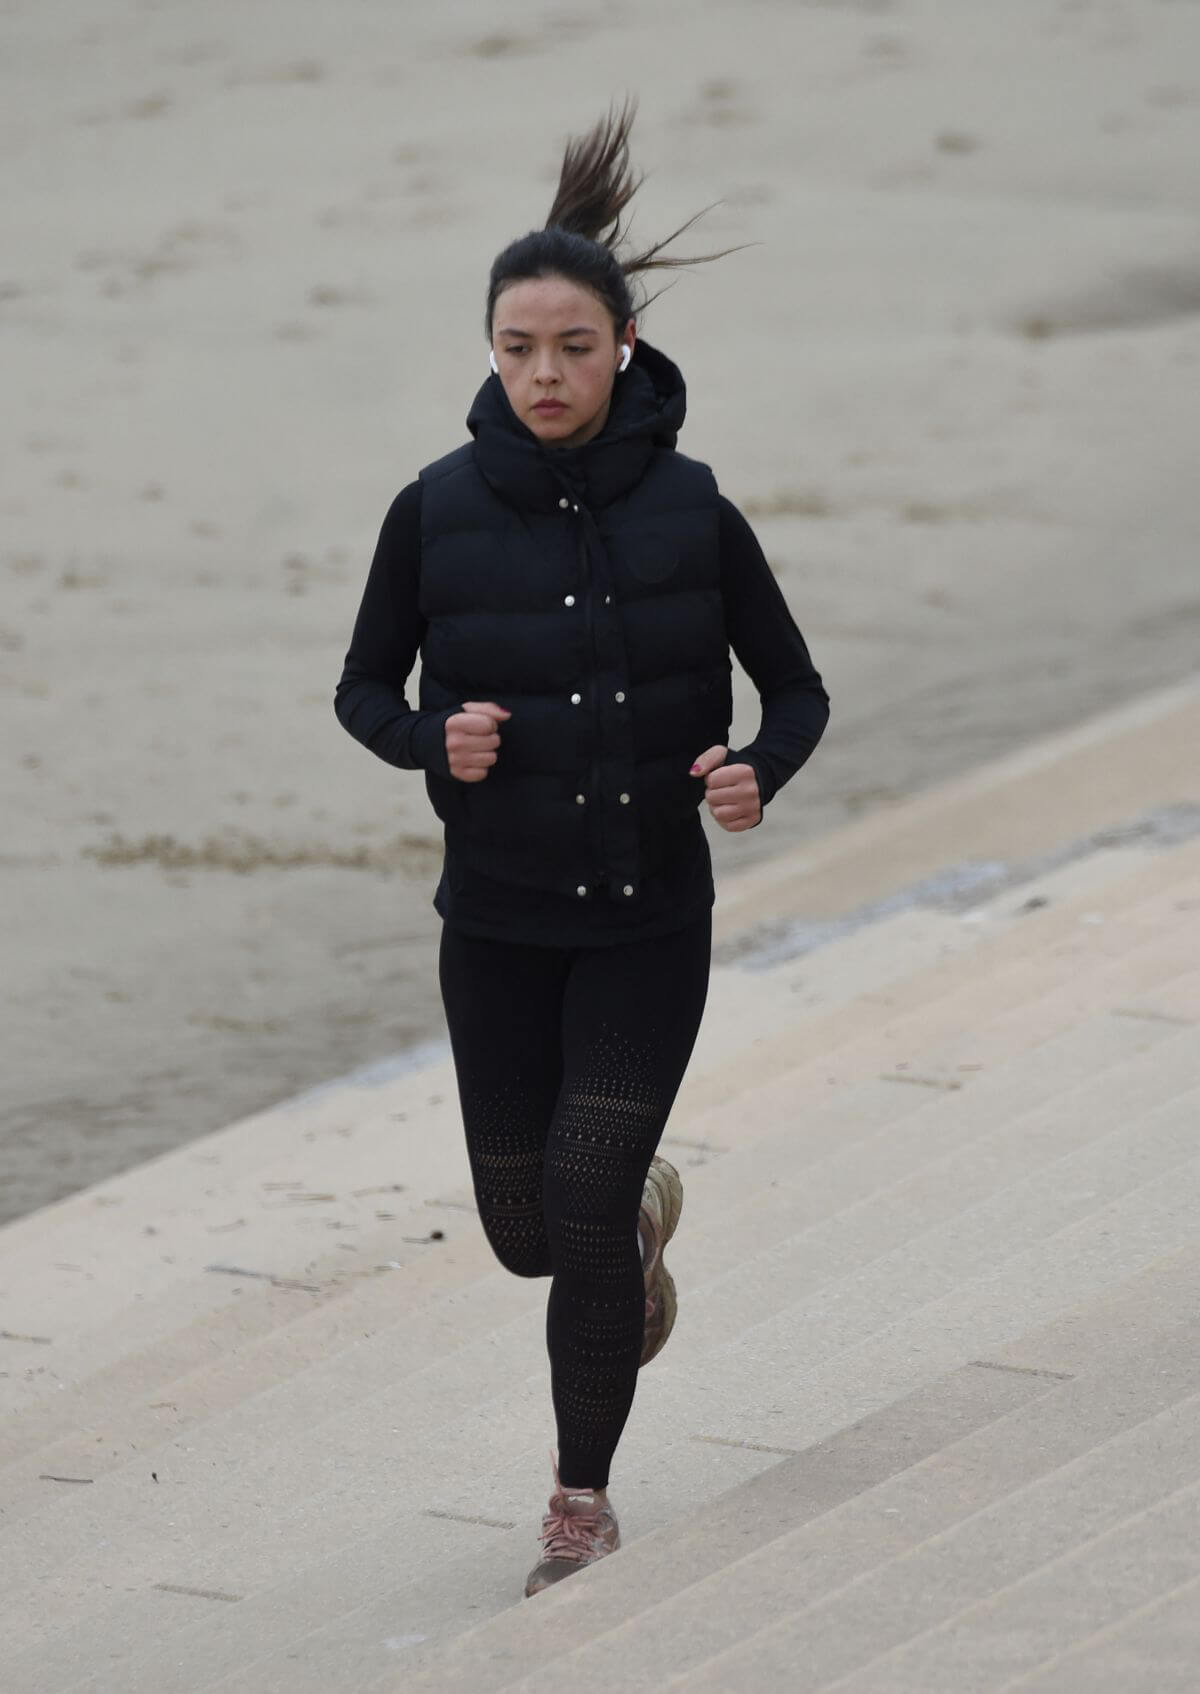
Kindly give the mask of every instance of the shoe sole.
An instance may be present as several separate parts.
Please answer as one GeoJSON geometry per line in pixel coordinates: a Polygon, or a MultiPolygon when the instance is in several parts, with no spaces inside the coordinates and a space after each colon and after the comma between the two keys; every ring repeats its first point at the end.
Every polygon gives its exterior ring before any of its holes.
{"type": "Polygon", "coordinates": [[[663,1328],[658,1344],[647,1360],[647,1363],[661,1351],[670,1335],[676,1318],[677,1304],[676,1288],[670,1272],[663,1267],[661,1271],[660,1289],[662,1298],[663,1328]]]}
{"type": "Polygon", "coordinates": [[[664,1203],[664,1247],[673,1235],[678,1224],[682,1209],[683,1198],[681,1177],[673,1164],[656,1154],[650,1168],[651,1179],[657,1178],[656,1185],[663,1197],[664,1203]]]}
{"type": "Polygon", "coordinates": [[[678,1171],[669,1161],[656,1154],[649,1168],[647,1180],[652,1183],[660,1197],[664,1221],[663,1249],[674,1234],[681,1215],[683,1199],[682,1184],[678,1171]]]}
{"type": "Polygon", "coordinates": [[[682,1183],[677,1169],[667,1160],[656,1154],[649,1169],[648,1178],[659,1195],[664,1221],[664,1227],[658,1269],[663,1327],[653,1351],[640,1361],[639,1368],[650,1362],[662,1349],[669,1337],[675,1321],[677,1309],[677,1295],[674,1280],[664,1261],[665,1248],[673,1235],[680,1219],[682,1208],[682,1183]]]}
{"type": "Polygon", "coordinates": [[[576,1562],[559,1559],[543,1560],[530,1571],[524,1587],[524,1597],[532,1597],[574,1574],[579,1570],[594,1564],[618,1550],[621,1544],[619,1538],[613,1547],[590,1559],[576,1562]]]}

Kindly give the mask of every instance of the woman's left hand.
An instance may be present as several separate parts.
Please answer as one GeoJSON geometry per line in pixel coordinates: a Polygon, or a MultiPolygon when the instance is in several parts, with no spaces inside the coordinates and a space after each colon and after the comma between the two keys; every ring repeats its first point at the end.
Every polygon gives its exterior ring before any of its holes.
{"type": "Polygon", "coordinates": [[[692,768],[692,774],[704,777],[707,803],[711,814],[721,827],[730,831],[738,831],[753,827],[762,820],[762,807],[756,774],[752,766],[745,763],[723,764],[729,747],[718,744],[707,748],[698,758],[692,768]]]}

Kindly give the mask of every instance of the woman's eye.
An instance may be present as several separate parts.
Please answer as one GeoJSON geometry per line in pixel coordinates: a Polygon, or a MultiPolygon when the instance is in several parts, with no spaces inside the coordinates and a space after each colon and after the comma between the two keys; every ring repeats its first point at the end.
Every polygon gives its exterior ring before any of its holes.
{"type": "Polygon", "coordinates": [[[566,347],[566,351],[573,354],[582,354],[587,353],[590,349],[584,346],[579,346],[571,345],[566,347]]]}
{"type": "Polygon", "coordinates": [[[523,346],[516,346],[514,347],[507,347],[504,351],[509,355],[517,355],[528,350],[523,346]]]}

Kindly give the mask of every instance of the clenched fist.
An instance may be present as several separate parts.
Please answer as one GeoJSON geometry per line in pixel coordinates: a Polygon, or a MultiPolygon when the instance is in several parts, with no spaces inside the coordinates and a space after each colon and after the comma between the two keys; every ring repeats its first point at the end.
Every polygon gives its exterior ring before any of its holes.
{"type": "Polygon", "coordinates": [[[481,702],[470,701],[463,703],[463,710],[449,717],[445,725],[445,744],[452,777],[465,782],[477,782],[485,779],[489,769],[496,761],[500,740],[497,724],[512,714],[493,701],[481,702]]]}
{"type": "Polygon", "coordinates": [[[715,744],[704,751],[691,768],[692,774],[704,777],[706,790],[706,799],[710,813],[723,829],[734,832],[753,827],[762,820],[761,797],[754,768],[747,763],[723,764],[729,748],[715,744]]]}

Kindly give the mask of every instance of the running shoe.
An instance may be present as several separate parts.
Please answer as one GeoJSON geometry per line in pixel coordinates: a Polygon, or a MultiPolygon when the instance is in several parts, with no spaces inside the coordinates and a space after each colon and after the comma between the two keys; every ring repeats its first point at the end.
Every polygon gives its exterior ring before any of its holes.
{"type": "Polygon", "coordinates": [[[541,1534],[543,1557],[528,1575],[524,1592],[526,1597],[532,1596],[584,1566],[620,1548],[620,1536],[617,1518],[610,1504],[597,1502],[593,1489],[565,1489],[561,1483],[555,1453],[550,1451],[554,1480],[554,1490],[549,1499],[549,1509],[543,1519],[541,1534]]]}
{"type": "Polygon", "coordinates": [[[662,1260],[663,1249],[675,1231],[682,1209],[682,1185],[678,1170],[668,1161],[655,1153],[647,1173],[639,1215],[640,1232],[643,1238],[643,1267],[646,1295],[644,1340],[639,1368],[657,1355],[664,1345],[674,1324],[677,1306],[675,1283],[662,1260]]]}

